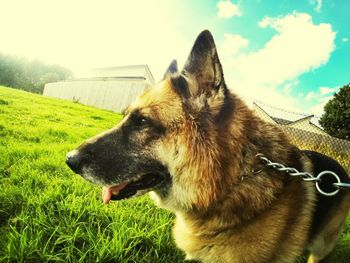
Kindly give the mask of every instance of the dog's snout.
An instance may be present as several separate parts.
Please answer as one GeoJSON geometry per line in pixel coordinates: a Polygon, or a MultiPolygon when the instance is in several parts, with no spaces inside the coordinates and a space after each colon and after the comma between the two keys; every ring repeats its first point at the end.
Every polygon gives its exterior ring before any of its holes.
{"type": "Polygon", "coordinates": [[[76,173],[77,173],[81,172],[82,164],[82,155],[76,150],[74,150],[70,152],[66,155],[66,164],[76,173]]]}

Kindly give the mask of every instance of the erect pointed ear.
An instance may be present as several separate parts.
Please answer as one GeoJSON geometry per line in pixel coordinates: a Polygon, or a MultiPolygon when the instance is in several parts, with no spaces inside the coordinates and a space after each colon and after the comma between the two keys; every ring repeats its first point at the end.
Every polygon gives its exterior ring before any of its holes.
{"type": "Polygon", "coordinates": [[[178,67],[177,62],[174,58],[174,60],[172,60],[165,73],[163,77],[164,80],[167,76],[168,76],[178,72],[178,67]]]}
{"type": "Polygon", "coordinates": [[[199,93],[212,94],[212,91],[219,91],[220,88],[226,89],[225,85],[224,80],[223,72],[221,64],[219,60],[214,40],[211,34],[207,29],[199,34],[196,40],[189,56],[185,64],[183,72],[185,75],[189,74],[194,76],[198,84],[197,89],[195,93],[199,93]]]}

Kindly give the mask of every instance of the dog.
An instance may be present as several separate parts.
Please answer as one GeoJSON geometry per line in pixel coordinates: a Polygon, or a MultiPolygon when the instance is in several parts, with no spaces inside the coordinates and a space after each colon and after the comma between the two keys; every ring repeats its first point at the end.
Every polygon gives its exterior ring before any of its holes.
{"type": "MultiPolygon", "coordinates": [[[[293,262],[307,250],[311,253],[307,263],[317,263],[329,254],[342,230],[350,205],[350,191],[343,190],[331,197],[321,195],[317,190],[314,182],[306,182],[299,177],[295,177],[268,167],[257,157],[258,152],[264,154],[268,159],[314,175],[326,170],[334,171],[344,183],[350,183],[349,178],[345,171],[335,160],[316,152],[299,150],[279,128],[262,120],[236,95],[229,90],[225,83],[223,71],[212,35],[207,29],[199,35],[182,70],[178,70],[176,60],[170,64],[162,81],[148,89],[127,108],[121,122],[113,128],[86,141],[75,150],[68,153],[66,162],[73,171],[88,180],[103,186],[102,194],[104,203],[149,193],[158,205],[175,213],[177,218],[172,232],[177,246],[185,252],[187,258],[209,263],[232,263],[293,262]]],[[[335,188],[331,185],[322,186],[330,190],[335,188]]]]}

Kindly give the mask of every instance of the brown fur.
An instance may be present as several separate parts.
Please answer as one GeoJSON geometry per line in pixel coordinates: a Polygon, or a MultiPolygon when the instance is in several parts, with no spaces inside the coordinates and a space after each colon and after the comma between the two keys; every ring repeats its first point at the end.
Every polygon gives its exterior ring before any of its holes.
{"type": "MultiPolygon", "coordinates": [[[[208,121],[207,126],[197,131],[196,118],[187,120],[174,126],[174,135],[169,134],[166,139],[167,143],[160,144],[163,161],[168,167],[172,167],[177,158],[181,159],[174,168],[174,174],[181,172],[181,178],[173,178],[176,188],[172,194],[173,198],[159,201],[159,205],[174,211],[177,216],[174,232],[174,236],[178,246],[186,252],[188,258],[200,259],[206,262],[292,262],[304,249],[308,240],[307,232],[310,225],[315,191],[313,185],[306,185],[298,180],[290,180],[272,171],[263,171],[258,176],[254,176],[251,171],[258,168],[262,168],[255,156],[258,152],[269,152],[269,158],[290,164],[296,162],[287,158],[296,150],[279,130],[261,121],[237,98],[233,98],[235,102],[235,116],[230,116],[234,121],[221,128],[219,137],[217,129],[209,126],[215,124],[208,121]],[[180,157],[175,156],[180,147],[183,152],[180,157]]],[[[302,170],[310,171],[311,165],[306,160],[302,170]]]]}
{"type": "MultiPolygon", "coordinates": [[[[198,38],[183,71],[177,73],[177,65],[173,62],[162,81],[139,97],[127,110],[123,122],[105,134],[92,139],[78,148],[79,156],[85,156],[92,152],[90,160],[83,160],[85,166],[97,167],[100,174],[85,175],[90,181],[93,176],[99,182],[109,185],[128,182],[128,177],[149,173],[150,167],[145,167],[143,159],[152,160],[152,165],[160,169],[155,160],[165,167],[170,176],[169,182],[153,187],[151,194],[158,205],[174,212],[176,216],[174,231],[175,243],[185,252],[188,259],[195,259],[209,263],[294,262],[307,247],[311,252],[309,263],[315,263],[326,256],[333,247],[340,232],[350,204],[350,195],[344,192],[332,212],[334,216],[325,218],[321,229],[311,237],[311,227],[314,222],[314,213],[316,209],[317,194],[313,183],[309,183],[265,167],[256,157],[256,153],[262,153],[270,159],[302,171],[313,173],[315,163],[305,154],[299,151],[278,128],[261,120],[235,95],[228,90],[224,82],[222,70],[211,35],[205,30],[198,38]],[[152,125],[133,124],[132,116],[136,113],[151,121],[152,125]],[[119,154],[104,157],[97,149],[106,149],[119,154]],[[135,168],[125,167],[123,159],[135,164],[135,168]],[[129,152],[121,154],[120,148],[126,145],[129,152]],[[98,167],[101,161],[96,162],[96,157],[109,165],[98,167]],[[112,170],[123,171],[115,175],[111,174],[112,170]],[[154,126],[158,127],[163,132],[155,132],[154,126]]],[[[83,176],[85,171],[91,172],[93,168],[85,169],[81,168],[83,176]]]]}

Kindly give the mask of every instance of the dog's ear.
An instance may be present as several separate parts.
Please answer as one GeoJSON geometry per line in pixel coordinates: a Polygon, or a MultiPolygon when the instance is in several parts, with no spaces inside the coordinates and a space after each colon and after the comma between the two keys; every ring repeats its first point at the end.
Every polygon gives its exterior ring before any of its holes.
{"type": "Polygon", "coordinates": [[[226,86],[224,82],[223,70],[219,59],[213,37],[209,31],[205,30],[199,34],[195,42],[190,54],[184,67],[183,72],[186,75],[193,75],[198,85],[197,89],[191,92],[193,95],[198,94],[203,94],[211,95],[221,89],[225,90],[226,86]]]}
{"type": "Polygon", "coordinates": [[[172,60],[165,73],[163,77],[164,80],[167,76],[172,76],[170,75],[177,73],[178,71],[178,67],[177,62],[174,58],[174,60],[172,60]]]}

